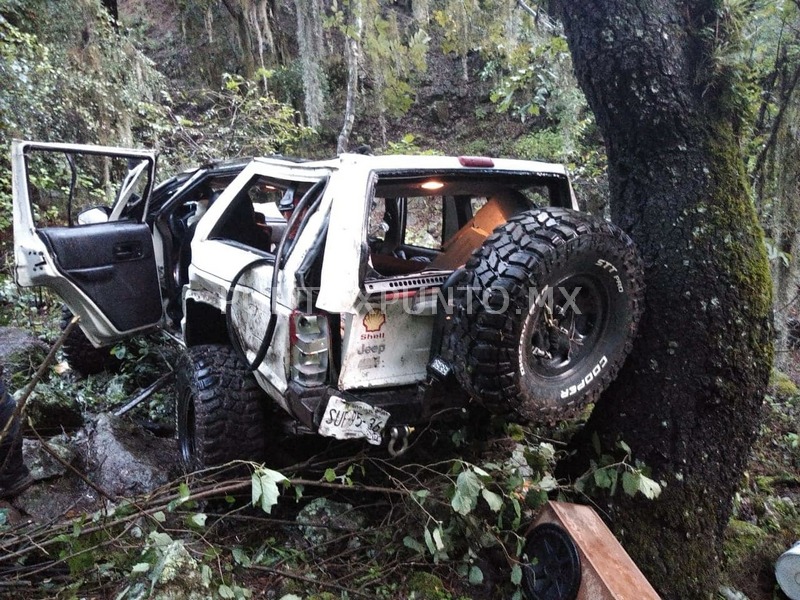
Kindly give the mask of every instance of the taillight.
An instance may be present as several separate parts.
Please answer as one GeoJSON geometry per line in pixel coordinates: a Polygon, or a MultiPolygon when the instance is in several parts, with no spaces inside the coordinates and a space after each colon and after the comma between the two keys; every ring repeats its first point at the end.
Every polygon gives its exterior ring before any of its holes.
{"type": "Polygon", "coordinates": [[[291,378],[299,384],[308,386],[324,384],[327,377],[329,358],[329,330],[327,318],[323,315],[309,314],[298,311],[293,311],[290,322],[291,372],[291,378]]]}
{"type": "Polygon", "coordinates": [[[493,159],[489,157],[471,156],[459,156],[458,159],[460,164],[465,167],[494,167],[494,163],[493,159]]]}

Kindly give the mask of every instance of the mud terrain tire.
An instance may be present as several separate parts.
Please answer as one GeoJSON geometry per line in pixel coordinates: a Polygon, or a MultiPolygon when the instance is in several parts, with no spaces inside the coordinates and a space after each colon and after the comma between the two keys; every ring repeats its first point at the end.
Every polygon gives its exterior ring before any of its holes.
{"type": "Polygon", "coordinates": [[[188,348],[181,356],[177,371],[177,424],[179,455],[182,465],[188,472],[222,465],[234,460],[264,461],[267,440],[266,412],[267,400],[252,374],[237,356],[233,348],[227,345],[204,345],[188,348]]]}
{"type": "MultiPolygon", "coordinates": [[[[119,369],[121,361],[111,353],[111,346],[95,348],[79,327],[74,327],[62,345],[62,349],[68,364],[74,370],[83,375],[93,375],[105,371],[115,372],[119,369]]],[[[60,327],[63,333],[74,316],[67,307],[62,305],[60,327]]]]}
{"type": "Polygon", "coordinates": [[[465,265],[466,276],[456,290],[452,323],[447,339],[456,376],[466,391],[492,411],[501,414],[515,413],[527,421],[569,417],[597,398],[617,374],[631,348],[643,305],[642,265],[631,239],[619,228],[599,218],[566,209],[550,208],[524,212],[496,229],[465,265]]]}

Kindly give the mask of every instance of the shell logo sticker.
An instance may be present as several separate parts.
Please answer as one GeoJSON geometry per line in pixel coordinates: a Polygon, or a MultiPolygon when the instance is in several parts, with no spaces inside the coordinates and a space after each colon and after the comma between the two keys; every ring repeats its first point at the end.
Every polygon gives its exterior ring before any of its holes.
{"type": "Polygon", "coordinates": [[[374,309],[366,314],[362,322],[365,330],[368,333],[375,333],[380,331],[386,321],[386,315],[378,309],[374,309]]]}

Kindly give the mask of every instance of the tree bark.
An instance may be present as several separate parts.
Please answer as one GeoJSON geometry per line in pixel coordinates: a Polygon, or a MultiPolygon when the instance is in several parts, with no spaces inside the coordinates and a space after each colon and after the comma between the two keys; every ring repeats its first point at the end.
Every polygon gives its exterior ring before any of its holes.
{"type": "Polygon", "coordinates": [[[102,0],[102,3],[109,15],[111,19],[112,24],[115,30],[118,29],[119,24],[118,1],[116,0],[102,0]]]}
{"type": "Polygon", "coordinates": [[[350,32],[345,34],[345,48],[347,69],[348,73],[345,111],[342,129],[337,140],[337,153],[345,153],[347,149],[355,118],[357,91],[358,91],[361,38],[363,26],[363,20],[362,9],[360,0],[351,0],[350,7],[350,19],[351,23],[350,32]]]}
{"type": "Polygon", "coordinates": [[[715,0],[662,0],[558,0],[553,4],[565,26],[577,74],[604,137],[607,150],[612,219],[634,238],[646,264],[646,308],[633,351],[615,383],[600,400],[576,443],[582,457],[564,469],[574,474],[585,468],[592,453],[588,441],[596,433],[604,448],[613,448],[615,440],[623,439],[666,487],[656,502],[619,495],[608,500],[608,513],[624,546],[665,599],[707,598],[717,590],[722,536],[757,428],[772,359],[770,279],[763,238],[749,195],[737,138],[736,98],[724,65],[714,64],[713,46],[726,32],[716,20],[715,0]]]}
{"type": "Polygon", "coordinates": [[[800,274],[800,165],[800,93],[798,93],[796,76],[790,82],[782,82],[791,89],[785,94],[781,94],[781,104],[770,139],[772,143],[768,147],[762,167],[756,175],[759,185],[759,198],[768,235],[776,251],[783,255],[771,261],[771,267],[775,300],[776,349],[776,368],[785,369],[791,361],[790,344],[797,340],[790,340],[790,329],[789,324],[790,308],[797,305],[800,274]]]}
{"type": "Polygon", "coordinates": [[[247,17],[244,6],[235,0],[222,0],[223,4],[232,18],[236,21],[237,32],[241,50],[241,59],[242,75],[248,80],[253,78],[256,69],[255,60],[247,17]]]}
{"type": "Polygon", "coordinates": [[[304,105],[308,126],[315,128],[320,126],[324,111],[324,96],[323,87],[325,78],[321,66],[325,53],[323,42],[322,17],[322,11],[318,0],[294,0],[297,13],[297,29],[299,56],[303,69],[304,105]]]}

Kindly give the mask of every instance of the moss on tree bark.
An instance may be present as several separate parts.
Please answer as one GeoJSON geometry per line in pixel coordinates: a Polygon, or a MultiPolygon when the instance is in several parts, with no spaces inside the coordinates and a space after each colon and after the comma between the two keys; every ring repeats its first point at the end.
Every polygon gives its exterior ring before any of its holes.
{"type": "Polygon", "coordinates": [[[731,513],[732,500],[759,424],[761,405],[772,362],[770,278],[763,237],[749,193],[737,139],[738,117],[731,73],[714,62],[714,45],[722,42],[726,32],[717,19],[716,3],[669,0],[597,0],[589,2],[563,2],[557,8],[564,22],[578,76],[604,136],[608,154],[612,218],[633,237],[646,263],[646,310],[633,351],[618,378],[597,405],[584,431],[575,442],[582,454],[564,470],[576,473],[588,463],[591,435],[596,432],[606,449],[619,437],[629,444],[635,456],[653,469],[653,477],[668,484],[657,501],[616,496],[608,502],[614,528],[630,554],[665,598],[705,598],[716,590],[720,566],[722,533],[731,513]]]}

